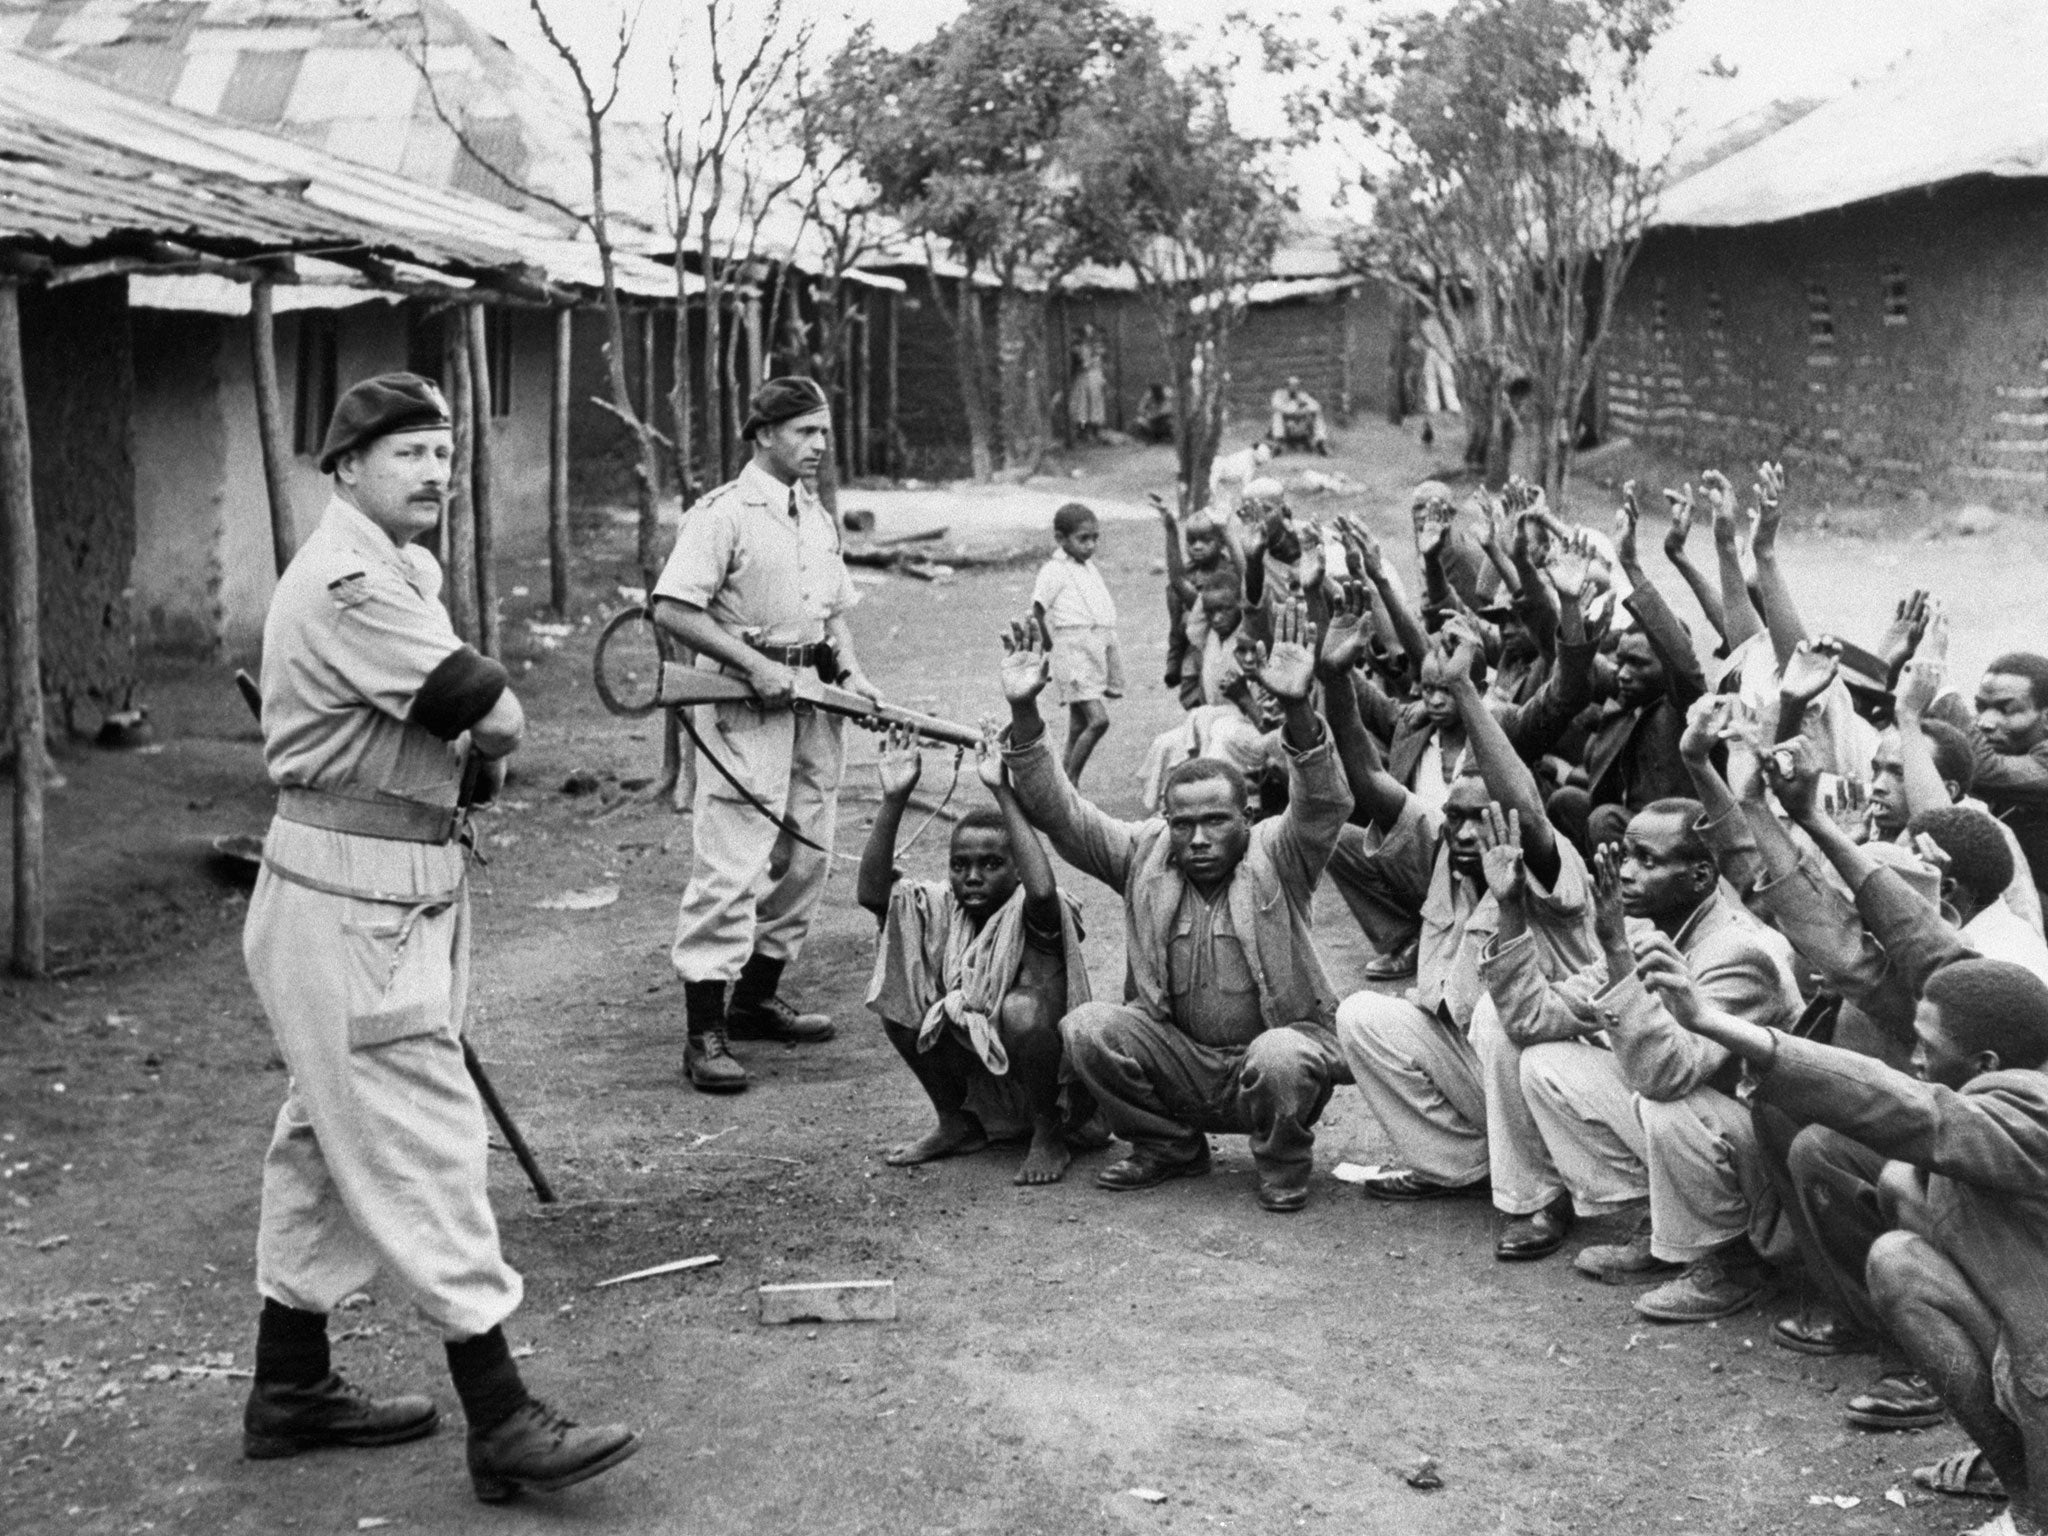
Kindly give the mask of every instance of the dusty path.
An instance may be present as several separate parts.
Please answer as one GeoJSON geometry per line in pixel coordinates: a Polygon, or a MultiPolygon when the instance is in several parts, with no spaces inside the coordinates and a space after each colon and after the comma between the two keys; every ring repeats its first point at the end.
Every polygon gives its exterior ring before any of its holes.
{"type": "MultiPolygon", "coordinates": [[[[1634,1324],[1626,1294],[1578,1280],[1563,1264],[1497,1265],[1484,1207],[1376,1207],[1328,1178],[1330,1164],[1384,1155],[1353,1094],[1340,1091],[1320,1142],[1311,1209],[1291,1219],[1258,1212],[1243,1143],[1219,1138],[1216,1177],[1133,1196],[1098,1192],[1089,1158],[1059,1188],[1019,1191],[1009,1149],[916,1171],[885,1168],[879,1152],[923,1123],[920,1096],[860,1007],[873,944],[844,865],[794,985],[841,1020],[839,1040],[803,1054],[749,1046],[757,1088],[723,1102],[680,1084],[680,999],[664,953],[688,853],[688,820],[649,810],[593,820],[597,800],[559,792],[573,770],[630,777],[650,771],[656,741],[601,715],[587,687],[587,630],[524,677],[535,728],[476,886],[482,984],[473,1036],[566,1196],[553,1211],[535,1206],[508,1157],[494,1171],[507,1245],[530,1290],[512,1330],[534,1384],[580,1412],[617,1414],[647,1429],[645,1453],[599,1484],[527,1509],[488,1511],[469,1500],[457,1432],[391,1451],[243,1463],[235,1431],[252,1347],[251,1253],[259,1155],[283,1083],[239,965],[240,897],[209,879],[197,850],[213,832],[260,825],[257,751],[219,668],[164,672],[150,687],[168,745],[151,758],[73,754],[55,815],[68,980],[0,989],[0,1531],[344,1532],[381,1518],[395,1531],[597,1530],[657,1533],[1272,1532],[1948,1532],[1981,1509],[1919,1497],[1905,1472],[1960,1442],[1954,1430],[1875,1438],[1841,1427],[1838,1409],[1870,1364],[1808,1361],[1767,1346],[1768,1308],[1701,1330],[1634,1324]],[[762,1279],[895,1278],[903,1314],[895,1324],[766,1330],[752,1322],[751,1291],[762,1279]],[[704,1251],[725,1261],[696,1275],[592,1292],[601,1276],[704,1251]],[[538,911],[551,893],[612,882],[621,897],[597,912],[538,911]],[[1427,1453],[1441,1463],[1442,1492],[1414,1492],[1399,1475],[1427,1453]]],[[[1026,598],[1030,570],[979,572],[933,588],[892,578],[870,586],[857,622],[870,671],[895,697],[972,721],[991,704],[996,622],[1026,598]]],[[[1867,634],[1914,561],[1986,619],[1960,632],[1966,667],[2008,627],[2000,605],[2037,590],[2034,558],[2017,532],[2008,547],[1799,543],[1796,566],[1842,606],[1815,621],[1867,634]]],[[[1168,723],[1151,540],[1115,527],[1105,557],[1140,689],[1119,711],[1088,788],[1124,807],[1147,736],[1168,723]]],[[[345,1367],[388,1388],[428,1382],[452,1411],[436,1343],[387,1289],[335,1320],[345,1367]]],[[[1084,889],[1100,986],[1121,975],[1111,901],[1084,889]]],[[[871,786],[858,738],[839,843],[858,850],[871,786]]],[[[624,542],[590,565],[589,612],[624,574],[624,542]]],[[[1360,959],[1334,902],[1324,920],[1340,982],[1360,959]]],[[[909,860],[937,871],[943,826],[909,860]]]]}

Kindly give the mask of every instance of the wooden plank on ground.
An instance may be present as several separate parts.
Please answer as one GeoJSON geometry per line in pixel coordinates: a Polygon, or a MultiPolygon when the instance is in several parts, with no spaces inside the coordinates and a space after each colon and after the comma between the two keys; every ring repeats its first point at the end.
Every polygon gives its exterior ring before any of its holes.
{"type": "Polygon", "coordinates": [[[893,1279],[783,1284],[762,1284],[759,1288],[760,1320],[764,1325],[808,1322],[891,1321],[899,1316],[893,1279]]]}

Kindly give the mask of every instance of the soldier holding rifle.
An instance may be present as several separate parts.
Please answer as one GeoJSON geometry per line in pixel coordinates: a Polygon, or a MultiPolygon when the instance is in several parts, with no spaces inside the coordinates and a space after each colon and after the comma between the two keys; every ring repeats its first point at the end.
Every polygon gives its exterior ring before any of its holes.
{"type": "Polygon", "coordinates": [[[525,720],[502,667],[459,640],[440,601],[441,567],[412,541],[437,525],[447,497],[453,434],[445,400],[428,380],[399,372],[359,382],[338,403],[319,462],[336,484],[320,524],[282,575],[265,623],[260,710],[267,770],[280,792],[243,934],[248,971],[292,1078],[264,1165],[256,1279],[263,1301],[243,1445],[249,1458],[279,1458],[322,1447],[388,1445],[432,1433],[439,1415],[428,1397],[368,1398],[331,1370],[327,1312],[386,1269],[443,1334],[452,1379],[468,1423],[468,1461],[476,1496],[490,1502],[575,1483],[617,1464],[638,1449],[638,1435],[620,1426],[580,1427],[527,1395],[501,1326],[522,1300],[522,1280],[504,1261],[487,1190],[485,1115],[460,1042],[470,970],[463,784],[473,758],[500,760],[519,745],[525,720]]]}
{"type": "Polygon", "coordinates": [[[700,772],[694,811],[692,872],[681,905],[672,959],[685,988],[687,1079],[702,1092],[734,1092],[746,1088],[747,1070],[728,1050],[729,1037],[807,1044],[832,1038],[833,1024],[825,1016],[799,1013],[777,995],[784,968],[797,956],[828,877],[843,759],[841,716],[793,700],[799,673],[807,671],[873,702],[880,696],[859,669],[845,615],[859,598],[842,561],[838,528],[813,487],[832,432],[828,402],[814,381],[786,376],[756,391],[741,436],[754,444],[754,457],[734,480],[713,490],[689,510],[651,599],[656,623],[697,654],[697,665],[743,679],[755,700],[699,706],[690,727],[712,772],[700,772]]]}

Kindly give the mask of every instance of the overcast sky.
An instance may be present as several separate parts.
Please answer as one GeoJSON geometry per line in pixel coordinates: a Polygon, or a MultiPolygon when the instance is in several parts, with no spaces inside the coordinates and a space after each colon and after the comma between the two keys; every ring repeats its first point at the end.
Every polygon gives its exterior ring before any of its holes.
{"type": "MultiPolygon", "coordinates": [[[[1830,96],[1880,72],[1901,54],[1994,10],[2046,0],[1683,0],[1678,18],[1654,52],[1648,75],[1662,116],[1680,112],[1690,131],[1710,130],[1778,100],[1830,96]]],[[[785,14],[812,21],[821,55],[866,20],[890,46],[905,46],[929,35],[964,8],[960,0],[789,0],[785,14]]],[[[641,0],[640,26],[621,109],[633,115],[658,116],[667,93],[667,62],[677,21],[701,29],[703,10],[697,0],[641,0]]],[[[1243,11],[1328,32],[1332,6],[1292,0],[1124,0],[1171,28],[1206,36],[1221,28],[1230,13],[1243,11]]],[[[623,0],[543,0],[563,31],[595,57],[606,55],[623,0]]],[[[552,65],[532,29],[527,0],[459,0],[466,10],[547,65],[552,65]]],[[[1345,8],[1352,17],[1391,16],[1442,6],[1442,0],[1353,1],[1345,8]]],[[[735,0],[742,28],[757,26],[768,8],[763,0],[735,0]]],[[[1254,92],[1241,108],[1249,117],[1278,100],[1271,92],[1254,92]]],[[[1246,122],[1251,131],[1269,131],[1274,125],[1246,122]]]]}

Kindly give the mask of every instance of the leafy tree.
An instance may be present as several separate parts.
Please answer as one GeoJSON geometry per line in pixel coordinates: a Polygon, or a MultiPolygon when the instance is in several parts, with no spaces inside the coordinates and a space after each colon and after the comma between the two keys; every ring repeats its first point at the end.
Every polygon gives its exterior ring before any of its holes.
{"type": "Polygon", "coordinates": [[[1643,120],[1639,70],[1653,40],[1671,16],[1675,0],[1459,0],[1442,14],[1420,14],[1352,34],[1339,52],[1334,84],[1301,100],[1308,115],[1363,131],[1373,148],[1361,158],[1355,183],[1373,199],[1373,222],[1362,248],[1367,266],[1409,291],[1441,320],[1455,352],[1468,423],[1467,461],[1497,480],[1505,471],[1508,386],[1526,379],[1528,396],[1519,413],[1533,442],[1535,476],[1556,498],[1569,475],[1576,423],[1615,305],[1664,179],[1668,143],[1643,120]]]}
{"type": "MultiPolygon", "coordinates": [[[[930,39],[899,53],[880,47],[869,28],[861,28],[830,63],[828,88],[839,99],[835,116],[883,207],[926,243],[938,296],[937,268],[941,251],[959,270],[955,301],[938,300],[954,335],[975,476],[984,480],[994,472],[999,399],[1029,394],[1030,332],[1042,334],[1044,290],[1072,261],[1068,179],[1062,172],[1063,143],[1071,117],[1117,72],[1120,60],[1153,29],[1107,0],[970,0],[965,12],[930,39]],[[992,376],[981,295],[991,280],[998,290],[1002,346],[1012,365],[1007,380],[992,376]]],[[[1044,440],[1046,409],[1011,411],[1007,457],[1027,460],[1039,445],[1019,440],[1020,416],[1034,417],[1033,436],[1044,440]]]]}
{"type": "Polygon", "coordinates": [[[1173,372],[1180,476],[1189,508],[1206,502],[1210,469],[1223,431],[1231,340],[1244,312],[1250,283],[1266,274],[1293,202],[1273,165],[1272,144],[1241,134],[1231,121],[1223,77],[1212,69],[1172,70],[1162,40],[1152,37],[1128,56],[1080,115],[1068,148],[1076,239],[1092,258],[1129,267],[1166,345],[1173,372]]]}

